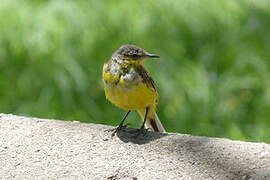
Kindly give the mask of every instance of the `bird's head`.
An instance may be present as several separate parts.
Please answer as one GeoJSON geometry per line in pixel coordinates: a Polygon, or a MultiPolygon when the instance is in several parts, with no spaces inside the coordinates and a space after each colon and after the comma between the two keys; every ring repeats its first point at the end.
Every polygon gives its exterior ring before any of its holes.
{"type": "Polygon", "coordinates": [[[134,45],[122,45],[114,54],[114,55],[119,56],[121,59],[129,61],[140,61],[145,59],[146,58],[159,58],[159,56],[157,55],[148,53],[148,52],[141,48],[134,45]]]}

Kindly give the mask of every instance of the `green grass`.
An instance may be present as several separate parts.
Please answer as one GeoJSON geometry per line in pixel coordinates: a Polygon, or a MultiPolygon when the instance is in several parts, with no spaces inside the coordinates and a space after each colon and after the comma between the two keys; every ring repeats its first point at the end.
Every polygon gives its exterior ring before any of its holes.
{"type": "MultiPolygon", "coordinates": [[[[100,77],[103,64],[121,44],[135,44],[161,56],[160,61],[149,60],[146,64],[157,85],[160,96],[158,111],[160,118],[169,132],[178,132],[198,135],[224,137],[242,140],[270,142],[270,43],[270,4],[268,0],[254,1],[236,1],[232,0],[206,1],[197,0],[185,1],[168,0],[130,1],[80,0],[74,1],[0,0],[0,112],[31,116],[117,125],[125,113],[105,100],[100,77]]],[[[137,126],[140,122],[138,116],[134,113],[129,119],[133,126],[137,126]]]]}

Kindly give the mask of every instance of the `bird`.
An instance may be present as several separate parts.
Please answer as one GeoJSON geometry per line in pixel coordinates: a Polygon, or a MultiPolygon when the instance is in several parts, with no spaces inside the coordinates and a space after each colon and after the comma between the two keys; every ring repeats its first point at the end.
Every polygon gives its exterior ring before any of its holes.
{"type": "Polygon", "coordinates": [[[104,64],[103,68],[102,77],[106,99],[119,108],[128,111],[124,117],[115,131],[125,128],[124,122],[128,116],[131,111],[137,111],[143,121],[142,126],[137,130],[141,131],[150,129],[154,131],[163,133],[165,130],[161,122],[158,117],[156,112],[156,108],[158,101],[158,94],[155,82],[150,76],[148,72],[144,66],[144,60],[150,58],[159,58],[159,56],[154,54],[149,53],[145,50],[135,45],[123,45],[115,51],[107,63],[104,64]]]}

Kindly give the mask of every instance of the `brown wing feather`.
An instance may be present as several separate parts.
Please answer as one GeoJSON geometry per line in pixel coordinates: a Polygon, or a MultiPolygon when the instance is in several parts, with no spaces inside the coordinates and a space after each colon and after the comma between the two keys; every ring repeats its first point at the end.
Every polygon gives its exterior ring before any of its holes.
{"type": "Polygon", "coordinates": [[[136,66],[135,70],[137,71],[142,78],[144,83],[149,87],[153,89],[155,92],[156,90],[156,86],[154,81],[150,76],[143,66],[136,66]]]}

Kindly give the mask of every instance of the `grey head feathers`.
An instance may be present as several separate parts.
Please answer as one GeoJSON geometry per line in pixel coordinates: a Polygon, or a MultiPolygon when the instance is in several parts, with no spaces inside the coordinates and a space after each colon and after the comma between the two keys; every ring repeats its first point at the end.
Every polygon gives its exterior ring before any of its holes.
{"type": "Polygon", "coordinates": [[[114,56],[118,56],[123,59],[128,60],[142,60],[146,58],[157,58],[160,57],[154,54],[151,54],[147,52],[143,49],[137,46],[133,45],[123,45],[112,55],[114,56]]]}

